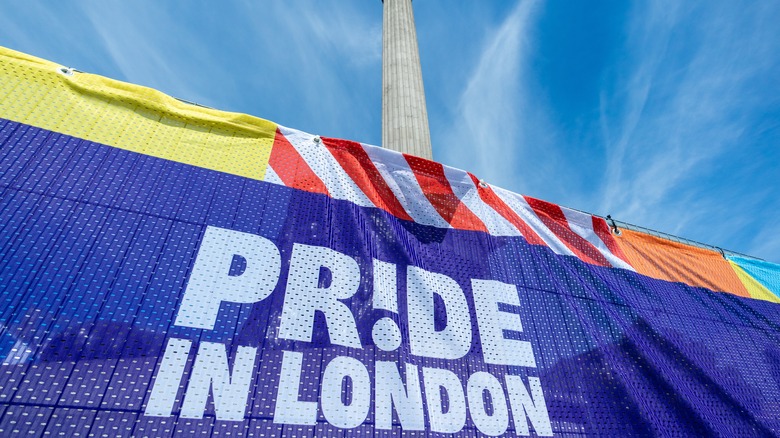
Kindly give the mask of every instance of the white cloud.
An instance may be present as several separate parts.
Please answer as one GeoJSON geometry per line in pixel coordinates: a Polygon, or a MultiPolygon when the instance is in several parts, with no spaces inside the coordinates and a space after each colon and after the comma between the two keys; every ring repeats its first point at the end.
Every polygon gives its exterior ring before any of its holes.
{"type": "Polygon", "coordinates": [[[527,31],[538,5],[537,1],[528,0],[519,3],[498,29],[487,36],[481,51],[482,55],[477,63],[459,100],[457,114],[450,128],[440,136],[444,141],[436,142],[434,153],[438,160],[451,165],[468,169],[478,175],[487,177],[490,182],[500,185],[516,186],[513,182],[519,178],[515,162],[523,154],[521,141],[525,136],[521,131],[528,128],[518,123],[518,118],[533,111],[528,101],[517,101],[517,92],[523,83],[523,62],[529,48],[527,31]]]}
{"type": "Polygon", "coordinates": [[[475,66],[458,101],[457,113],[447,132],[437,132],[436,157],[444,163],[468,169],[492,183],[569,206],[601,214],[609,213],[622,220],[737,250],[766,256],[778,245],[766,235],[751,247],[754,233],[764,233],[759,226],[749,233],[750,224],[772,223],[771,205],[777,205],[777,190],[758,193],[742,180],[730,187],[723,181],[739,170],[730,161],[736,151],[744,149],[746,142],[754,142],[755,112],[763,105],[771,105],[757,83],[777,76],[777,55],[780,44],[773,18],[778,12],[771,2],[742,5],[731,2],[681,3],[639,3],[629,11],[622,37],[608,43],[623,43],[602,67],[601,104],[595,119],[590,114],[572,114],[547,97],[539,86],[547,83],[543,69],[527,68],[544,56],[565,56],[565,51],[538,54],[533,40],[546,37],[537,27],[543,6],[527,0],[518,4],[504,22],[486,37],[475,66]],[[587,153],[590,163],[576,163],[572,157],[587,153]],[[581,138],[571,125],[579,123],[581,138]],[[749,212],[747,218],[738,217],[741,212],[749,212]]]}
{"type": "Polygon", "coordinates": [[[766,258],[769,262],[780,263],[780,258],[776,257],[780,252],[780,235],[775,224],[768,224],[756,230],[751,243],[747,248],[748,254],[756,256],[766,258]]]}
{"type": "MultiPolygon", "coordinates": [[[[742,112],[751,105],[750,84],[755,78],[767,74],[767,65],[762,57],[776,42],[767,40],[767,27],[758,26],[762,9],[729,2],[709,3],[700,7],[673,2],[669,4],[643,3],[633,12],[633,19],[628,24],[627,52],[629,57],[618,77],[626,78],[616,84],[606,84],[602,93],[601,125],[608,158],[599,208],[621,219],[670,232],[702,238],[703,217],[718,216],[725,220],[721,225],[709,224],[709,234],[726,234],[720,230],[733,226],[723,213],[732,207],[712,186],[717,180],[718,164],[729,159],[729,153],[739,147],[752,121],[742,112]]],[[[748,203],[746,196],[734,202],[748,203]]]]}
{"type": "Polygon", "coordinates": [[[84,12],[89,19],[102,45],[123,76],[118,79],[155,88],[179,98],[207,105],[212,104],[194,85],[193,76],[201,75],[206,76],[213,67],[207,63],[199,63],[197,35],[181,25],[163,8],[150,8],[145,4],[117,2],[90,2],[84,6],[84,12]],[[183,49],[177,45],[190,49],[183,49]]]}
{"type": "Polygon", "coordinates": [[[381,94],[381,3],[375,5],[372,16],[366,15],[372,10],[362,10],[352,3],[288,1],[264,4],[244,3],[243,8],[254,30],[253,40],[262,45],[263,61],[262,68],[270,71],[258,71],[258,81],[271,80],[280,91],[278,98],[284,106],[294,104],[299,114],[289,111],[286,118],[275,121],[304,130],[324,135],[339,136],[362,141],[370,141],[367,132],[374,128],[373,138],[379,138],[379,120],[381,116],[378,100],[381,94]],[[375,82],[375,93],[368,95],[363,90],[375,82]],[[299,122],[308,114],[307,123],[299,122]]]}
{"type": "Polygon", "coordinates": [[[346,62],[359,66],[381,62],[382,52],[382,34],[381,21],[369,21],[356,11],[344,6],[328,8],[331,12],[326,15],[320,10],[312,8],[308,4],[301,7],[296,15],[296,22],[290,25],[295,29],[305,26],[311,31],[306,33],[307,37],[308,47],[327,46],[328,51],[335,54],[346,62]]]}

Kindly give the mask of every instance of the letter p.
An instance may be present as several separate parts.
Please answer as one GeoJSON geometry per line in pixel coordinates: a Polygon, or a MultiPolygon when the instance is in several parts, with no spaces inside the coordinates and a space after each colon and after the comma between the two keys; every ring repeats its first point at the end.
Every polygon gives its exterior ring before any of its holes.
{"type": "Polygon", "coordinates": [[[278,281],[281,269],[281,257],[278,249],[274,243],[267,239],[257,235],[210,226],[208,225],[203,238],[174,325],[213,330],[221,303],[228,302],[248,304],[258,302],[270,295],[278,281]],[[235,256],[241,257],[247,262],[243,272],[237,275],[230,275],[231,267],[235,256]]]}

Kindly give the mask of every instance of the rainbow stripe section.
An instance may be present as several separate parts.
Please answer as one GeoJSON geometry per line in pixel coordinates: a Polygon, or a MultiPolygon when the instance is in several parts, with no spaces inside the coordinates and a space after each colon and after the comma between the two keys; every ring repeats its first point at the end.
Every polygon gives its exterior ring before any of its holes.
{"type": "Polygon", "coordinates": [[[751,297],[774,302],[780,302],[780,265],[775,264],[759,260],[733,256],[729,256],[728,261],[746,288],[749,292],[751,297]]]}
{"type": "Polygon", "coordinates": [[[656,236],[631,230],[622,230],[621,235],[616,239],[631,265],[638,273],[654,278],[703,288],[716,292],[725,292],[739,296],[775,302],[779,302],[780,286],[780,266],[774,264],[753,259],[734,257],[725,257],[719,252],[676,242],[656,236]]]}

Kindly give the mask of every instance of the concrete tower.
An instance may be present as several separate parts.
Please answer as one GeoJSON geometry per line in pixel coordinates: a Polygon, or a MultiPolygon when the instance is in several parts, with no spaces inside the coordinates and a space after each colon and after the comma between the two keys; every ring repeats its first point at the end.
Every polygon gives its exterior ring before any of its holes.
{"type": "Polygon", "coordinates": [[[421,69],[411,0],[383,0],[383,84],[382,107],[382,147],[429,159],[433,158],[421,69]]]}

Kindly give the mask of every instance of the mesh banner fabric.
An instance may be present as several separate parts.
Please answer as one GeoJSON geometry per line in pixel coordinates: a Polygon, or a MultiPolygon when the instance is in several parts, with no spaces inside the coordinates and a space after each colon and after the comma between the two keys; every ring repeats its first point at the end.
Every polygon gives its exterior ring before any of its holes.
{"type": "Polygon", "coordinates": [[[624,228],[619,235],[601,218],[491,186],[472,174],[426,160],[359,143],[307,134],[256,118],[189,105],[149,89],[75,71],[9,49],[0,49],[0,436],[501,436],[778,436],[780,426],[780,265],[715,252],[624,228]]]}

